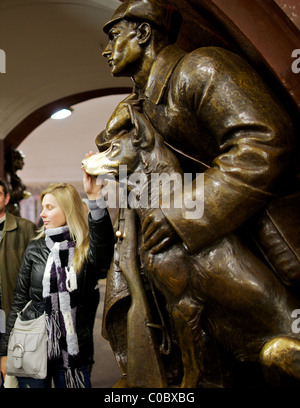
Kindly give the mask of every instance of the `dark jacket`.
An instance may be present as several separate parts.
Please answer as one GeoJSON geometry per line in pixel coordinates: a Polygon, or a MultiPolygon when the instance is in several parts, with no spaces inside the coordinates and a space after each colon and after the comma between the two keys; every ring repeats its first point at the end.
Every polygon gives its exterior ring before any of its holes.
{"type": "Polygon", "coordinates": [[[25,249],[29,243],[36,234],[36,225],[32,222],[26,219],[18,217],[6,212],[6,218],[0,242],[0,270],[1,292],[1,308],[4,310],[6,317],[10,310],[13,298],[17,279],[25,249]]]}
{"type": "MultiPolygon", "coordinates": [[[[90,245],[87,262],[84,265],[81,271],[77,276],[77,280],[79,293],[77,309],[77,319],[76,324],[80,353],[83,363],[88,363],[92,353],[93,338],[88,325],[87,312],[92,293],[97,283],[98,279],[106,277],[107,269],[109,268],[114,246],[114,235],[108,211],[105,216],[97,221],[93,220],[89,214],[90,245]]],[[[18,278],[13,302],[6,326],[6,333],[2,335],[0,343],[0,355],[7,355],[7,346],[10,333],[13,327],[18,312],[22,310],[29,300],[33,301],[24,313],[23,318],[27,320],[37,317],[44,311],[44,305],[42,293],[43,289],[42,282],[49,251],[45,243],[45,237],[31,242],[28,246],[23,259],[18,278]]]]}

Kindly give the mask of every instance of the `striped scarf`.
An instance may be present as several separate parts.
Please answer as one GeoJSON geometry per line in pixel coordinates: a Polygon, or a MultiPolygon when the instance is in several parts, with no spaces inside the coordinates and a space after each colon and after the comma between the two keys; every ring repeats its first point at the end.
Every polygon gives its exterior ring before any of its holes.
{"type": "Polygon", "coordinates": [[[48,360],[52,359],[62,357],[67,388],[84,388],[84,380],[83,375],[80,369],[80,361],[78,341],[76,331],[76,313],[78,297],[77,282],[77,277],[72,265],[72,261],[75,249],[75,244],[70,235],[68,226],[62,226],[62,227],[44,230],[46,235],[45,240],[47,246],[50,250],[43,278],[43,296],[45,304],[47,330],[48,338],[47,346],[48,352],[48,360]]]}

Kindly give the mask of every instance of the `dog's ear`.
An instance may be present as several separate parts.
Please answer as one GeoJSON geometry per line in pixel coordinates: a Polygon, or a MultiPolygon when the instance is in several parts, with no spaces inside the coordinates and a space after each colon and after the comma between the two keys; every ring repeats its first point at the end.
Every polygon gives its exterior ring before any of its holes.
{"type": "Polygon", "coordinates": [[[154,128],[147,118],[134,107],[128,104],[128,108],[132,119],[133,129],[131,133],[132,140],[132,144],[136,147],[140,149],[149,151],[153,148],[155,140],[155,136],[156,132],[154,128]]]}

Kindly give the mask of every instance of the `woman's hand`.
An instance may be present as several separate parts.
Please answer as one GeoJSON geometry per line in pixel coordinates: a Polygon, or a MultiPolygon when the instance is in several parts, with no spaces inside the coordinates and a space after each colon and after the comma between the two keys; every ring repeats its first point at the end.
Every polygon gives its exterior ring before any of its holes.
{"type": "Polygon", "coordinates": [[[6,373],[6,368],[7,356],[2,356],[1,358],[0,367],[3,377],[3,379],[5,379],[6,373]]]}
{"type": "MultiPolygon", "coordinates": [[[[83,178],[83,184],[85,192],[86,193],[89,200],[96,200],[102,197],[101,192],[101,190],[103,186],[103,181],[100,177],[99,180],[96,176],[92,176],[86,173],[87,172],[83,169],[82,169],[84,173],[83,178]]],[[[85,155],[85,159],[95,154],[91,151],[85,155]]]]}

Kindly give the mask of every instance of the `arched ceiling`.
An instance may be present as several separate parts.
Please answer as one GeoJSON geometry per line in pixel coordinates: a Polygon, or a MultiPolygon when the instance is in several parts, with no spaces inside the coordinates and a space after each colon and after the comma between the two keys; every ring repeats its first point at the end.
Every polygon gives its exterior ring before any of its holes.
{"type": "Polygon", "coordinates": [[[126,87],[131,86],[130,80],[126,78],[112,78],[108,69],[107,64],[101,53],[107,39],[102,30],[102,26],[120,3],[118,0],[0,0],[0,48],[6,53],[6,73],[0,75],[0,140],[5,138],[15,127],[31,114],[41,107],[74,94],[81,94],[99,89],[126,87]]]}
{"type": "Polygon", "coordinates": [[[102,131],[114,108],[127,95],[121,94],[116,95],[109,95],[91,99],[72,105],[73,111],[72,115],[62,120],[54,120],[50,118],[46,120],[30,133],[26,139],[18,146],[18,150],[21,150],[25,156],[24,163],[24,168],[17,173],[21,179],[31,192],[37,191],[41,192],[41,185],[53,182],[70,182],[82,188],[82,177],[81,162],[87,152],[92,151],[96,152],[95,137],[102,131]]]}
{"type": "MultiPolygon", "coordinates": [[[[0,177],[3,171],[4,151],[9,144],[16,148],[30,132],[47,118],[55,107],[68,103],[75,104],[97,96],[121,93],[126,93],[133,86],[129,78],[113,78],[110,74],[107,64],[101,53],[108,39],[101,29],[122,0],[0,0],[0,49],[6,53],[6,73],[0,75],[0,177]]],[[[187,50],[201,45],[227,45],[235,51],[240,52],[266,74],[267,80],[273,76],[284,92],[283,96],[295,103],[297,116],[300,108],[300,95],[299,76],[291,71],[291,54],[294,49],[300,47],[299,30],[285,15],[277,4],[289,11],[297,24],[298,12],[294,5],[300,0],[168,0],[181,11],[184,21],[179,39],[180,45],[187,50]]]]}
{"type": "MultiPolygon", "coordinates": [[[[69,96],[82,94],[92,91],[108,89],[109,95],[111,88],[131,87],[133,83],[127,78],[113,78],[110,74],[107,64],[101,53],[107,41],[107,36],[102,32],[102,27],[123,0],[0,0],[0,49],[6,53],[6,73],[0,75],[0,141],[4,139],[27,117],[42,107],[69,96]]],[[[286,86],[291,93],[299,79],[290,74],[287,82],[285,60],[291,58],[290,48],[298,46],[299,34],[285,22],[279,14],[274,0],[187,0],[168,0],[181,11],[184,17],[181,44],[187,48],[204,45],[210,42],[216,43],[233,39],[239,47],[251,57],[265,59],[266,64],[277,64],[279,80],[286,81],[286,86]],[[211,21],[203,31],[202,24],[203,20],[202,15],[211,21]],[[285,39],[290,38],[290,45],[285,39]]],[[[297,16],[296,0],[280,1],[276,2],[297,16]]],[[[81,102],[80,98],[74,102],[81,102]]]]}

